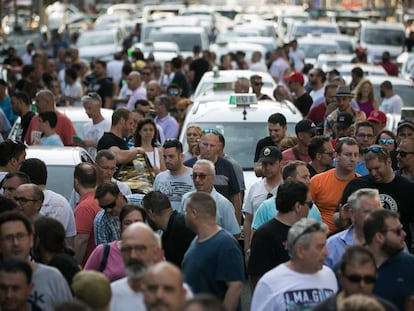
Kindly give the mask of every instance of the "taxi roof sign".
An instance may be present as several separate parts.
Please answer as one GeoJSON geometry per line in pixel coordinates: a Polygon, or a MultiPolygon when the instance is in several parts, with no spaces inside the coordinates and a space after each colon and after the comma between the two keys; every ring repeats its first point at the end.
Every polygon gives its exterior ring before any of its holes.
{"type": "Polygon", "coordinates": [[[255,94],[249,93],[236,93],[232,95],[231,95],[229,100],[229,104],[231,105],[242,106],[248,106],[252,105],[257,104],[257,98],[255,94]]]}

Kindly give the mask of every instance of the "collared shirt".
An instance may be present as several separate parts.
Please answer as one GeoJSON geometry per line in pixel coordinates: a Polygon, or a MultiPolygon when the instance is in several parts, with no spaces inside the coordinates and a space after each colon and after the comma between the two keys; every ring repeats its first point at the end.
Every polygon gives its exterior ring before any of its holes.
{"type": "Polygon", "coordinates": [[[95,241],[96,245],[107,243],[117,240],[120,240],[121,236],[120,223],[118,216],[114,216],[110,214],[105,212],[104,210],[100,210],[95,217],[94,222],[94,229],[95,241]]]}
{"type": "Polygon", "coordinates": [[[140,99],[142,99],[146,100],[147,98],[146,90],[141,84],[141,86],[134,90],[131,95],[128,101],[127,105],[127,109],[131,111],[134,110],[135,106],[135,102],[140,99]]]}
{"type": "Polygon", "coordinates": [[[154,121],[157,124],[163,129],[165,139],[173,138],[177,138],[179,133],[179,126],[177,122],[174,118],[169,115],[164,116],[166,117],[161,118],[155,117],[154,121]]]}
{"type": "Polygon", "coordinates": [[[337,264],[338,264],[342,257],[347,247],[350,246],[355,245],[355,241],[353,235],[353,224],[349,228],[339,232],[335,234],[328,238],[327,243],[328,255],[325,260],[324,264],[332,268],[337,264]]]}

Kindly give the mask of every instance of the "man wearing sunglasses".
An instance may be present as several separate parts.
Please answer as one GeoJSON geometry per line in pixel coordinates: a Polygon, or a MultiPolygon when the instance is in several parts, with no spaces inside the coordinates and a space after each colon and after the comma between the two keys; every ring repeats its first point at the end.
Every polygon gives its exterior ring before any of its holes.
{"type": "MultiPolygon", "coordinates": [[[[343,206],[347,201],[349,196],[358,189],[365,188],[375,188],[379,191],[382,205],[385,209],[398,212],[400,216],[400,220],[403,225],[407,235],[405,240],[408,248],[411,249],[412,236],[411,234],[410,223],[414,221],[414,198],[412,194],[414,193],[414,184],[403,177],[395,174],[392,168],[392,163],[390,155],[388,151],[385,147],[377,145],[372,145],[364,151],[365,155],[365,162],[369,173],[368,175],[356,178],[349,183],[345,188],[340,202],[343,206]]],[[[339,218],[348,218],[342,212],[339,218]]],[[[343,208],[338,209],[343,212],[343,208]]]]}
{"type": "Polygon", "coordinates": [[[409,138],[402,139],[399,144],[397,150],[397,157],[398,165],[399,169],[395,171],[396,175],[402,176],[413,182],[414,182],[414,137],[407,137],[409,138]]]}
{"type": "Polygon", "coordinates": [[[399,310],[404,310],[405,301],[414,291],[414,256],[404,252],[405,240],[406,233],[399,219],[399,215],[395,212],[383,209],[381,209],[371,213],[365,220],[363,226],[364,235],[367,248],[371,251],[374,256],[377,268],[377,281],[373,291],[374,294],[393,303],[399,310]]]}
{"type": "MultiPolygon", "coordinates": [[[[338,275],[341,286],[341,290],[336,295],[332,296],[314,308],[313,311],[335,311],[338,309],[338,305],[346,298],[354,294],[360,294],[368,296],[372,296],[374,287],[377,279],[377,270],[375,258],[371,252],[366,248],[362,246],[349,246],[346,250],[341,260],[339,267],[338,275]]],[[[398,309],[388,301],[378,297],[374,297],[385,309],[389,311],[398,309]]]]}
{"type": "Polygon", "coordinates": [[[264,84],[261,76],[256,74],[250,77],[250,83],[252,90],[253,93],[256,94],[257,99],[260,100],[271,100],[271,98],[267,95],[262,93],[261,91],[264,84]]]}

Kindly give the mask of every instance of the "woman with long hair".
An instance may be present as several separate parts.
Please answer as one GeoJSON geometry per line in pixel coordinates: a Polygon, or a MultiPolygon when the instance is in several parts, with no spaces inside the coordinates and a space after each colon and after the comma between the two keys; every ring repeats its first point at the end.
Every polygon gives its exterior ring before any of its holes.
{"type": "Polygon", "coordinates": [[[165,170],[165,163],[163,157],[162,148],[157,146],[157,141],[159,140],[157,128],[153,120],[149,118],[146,118],[139,121],[136,130],[134,134],[134,143],[136,147],[142,147],[144,150],[148,159],[154,170],[155,174],[165,170]]]}
{"type": "Polygon", "coordinates": [[[191,124],[187,127],[186,132],[186,137],[188,148],[188,149],[184,154],[184,161],[185,161],[195,156],[198,156],[199,154],[198,144],[202,134],[202,129],[199,125],[195,124],[191,124]]]}
{"type": "Polygon", "coordinates": [[[377,134],[375,144],[376,144],[380,145],[385,147],[384,148],[388,150],[391,156],[393,170],[397,170],[398,168],[398,162],[396,157],[397,155],[396,149],[398,144],[396,135],[391,131],[386,129],[383,129],[377,134]]]}
{"type": "Polygon", "coordinates": [[[365,112],[366,117],[370,115],[371,111],[380,109],[379,108],[379,103],[375,97],[374,90],[374,88],[372,84],[369,80],[363,79],[365,80],[360,81],[355,90],[355,99],[357,103],[360,110],[364,112],[365,112]]]}
{"type": "MultiPolygon", "coordinates": [[[[125,277],[125,272],[120,247],[121,241],[113,241],[107,244],[101,244],[96,247],[89,257],[84,268],[86,270],[94,270],[99,271],[105,274],[111,282],[119,279],[125,277]]],[[[121,208],[119,217],[121,225],[121,233],[131,224],[137,222],[146,222],[146,211],[141,207],[134,204],[127,204],[121,208]]]]}

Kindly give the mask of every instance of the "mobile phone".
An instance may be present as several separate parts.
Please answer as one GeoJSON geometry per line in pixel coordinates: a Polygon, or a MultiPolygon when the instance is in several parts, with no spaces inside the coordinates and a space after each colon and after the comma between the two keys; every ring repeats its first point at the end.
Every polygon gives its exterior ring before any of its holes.
{"type": "Polygon", "coordinates": [[[73,135],[72,138],[77,141],[82,141],[84,140],[80,137],[76,135],[73,135]]]}

